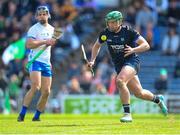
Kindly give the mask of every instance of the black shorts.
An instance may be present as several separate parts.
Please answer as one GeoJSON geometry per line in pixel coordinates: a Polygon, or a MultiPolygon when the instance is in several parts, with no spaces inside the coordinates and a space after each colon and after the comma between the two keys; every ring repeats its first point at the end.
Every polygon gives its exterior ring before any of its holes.
{"type": "Polygon", "coordinates": [[[133,58],[130,58],[124,61],[126,62],[122,63],[116,63],[115,65],[115,69],[118,75],[120,71],[121,71],[122,67],[127,65],[133,67],[135,70],[137,75],[139,73],[140,69],[140,59],[137,57],[133,58]]]}

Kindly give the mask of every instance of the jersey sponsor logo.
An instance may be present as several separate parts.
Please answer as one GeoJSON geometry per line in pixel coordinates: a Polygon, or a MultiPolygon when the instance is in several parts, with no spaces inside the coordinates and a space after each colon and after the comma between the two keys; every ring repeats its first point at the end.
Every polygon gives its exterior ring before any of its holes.
{"type": "Polygon", "coordinates": [[[124,51],[124,45],[123,44],[121,45],[110,45],[113,50],[115,53],[122,52],[124,51]]]}
{"type": "Polygon", "coordinates": [[[112,42],[112,39],[107,39],[108,42],[112,42]]]}
{"type": "Polygon", "coordinates": [[[120,37],[118,35],[114,35],[114,37],[120,37]]]}

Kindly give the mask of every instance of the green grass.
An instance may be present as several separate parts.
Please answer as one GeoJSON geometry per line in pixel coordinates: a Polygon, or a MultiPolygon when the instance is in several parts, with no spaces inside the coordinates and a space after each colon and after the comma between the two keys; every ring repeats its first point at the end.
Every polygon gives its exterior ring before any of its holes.
{"type": "Polygon", "coordinates": [[[24,122],[18,122],[16,121],[17,117],[17,114],[12,114],[10,115],[0,115],[0,134],[56,134],[79,134],[77,135],[86,134],[109,134],[107,135],[114,134],[157,134],[180,134],[180,115],[170,115],[166,117],[159,115],[133,115],[133,119],[134,118],[132,123],[120,123],[119,120],[120,116],[118,115],[78,115],[56,114],[43,114],[41,117],[42,122],[33,122],[31,121],[32,117],[32,114],[28,114],[24,122]]]}

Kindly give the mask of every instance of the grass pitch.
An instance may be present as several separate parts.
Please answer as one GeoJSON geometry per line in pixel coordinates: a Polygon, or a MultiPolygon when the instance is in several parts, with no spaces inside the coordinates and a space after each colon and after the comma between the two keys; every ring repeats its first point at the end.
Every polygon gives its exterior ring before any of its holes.
{"type": "Polygon", "coordinates": [[[41,117],[41,121],[39,122],[33,122],[31,121],[32,117],[32,114],[27,114],[26,118],[24,122],[17,122],[17,115],[19,114],[12,114],[10,115],[0,115],[0,134],[79,134],[77,135],[86,134],[109,134],[107,135],[116,134],[139,134],[137,135],[144,134],[180,134],[180,115],[170,115],[166,117],[159,115],[133,115],[133,122],[131,123],[120,123],[119,121],[120,115],[84,115],[50,114],[43,114],[41,117]]]}

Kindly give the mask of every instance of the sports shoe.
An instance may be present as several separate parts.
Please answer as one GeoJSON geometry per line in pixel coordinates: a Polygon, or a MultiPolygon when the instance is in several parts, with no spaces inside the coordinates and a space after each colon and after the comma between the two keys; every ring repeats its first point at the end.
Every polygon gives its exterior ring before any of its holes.
{"type": "Polygon", "coordinates": [[[20,115],[19,115],[17,119],[18,122],[23,122],[24,120],[24,116],[20,115]]]}
{"type": "Polygon", "coordinates": [[[35,118],[33,117],[32,121],[41,121],[40,118],[35,118]]]}
{"type": "Polygon", "coordinates": [[[124,113],[123,117],[120,119],[120,122],[132,122],[132,118],[130,113],[124,113]]]}
{"type": "Polygon", "coordinates": [[[160,102],[158,104],[162,112],[166,117],[168,113],[168,110],[165,104],[164,100],[164,96],[160,95],[158,95],[160,102]]]}

